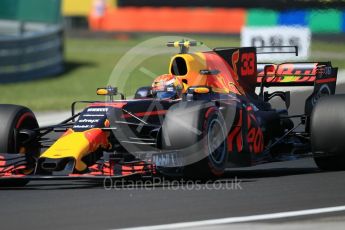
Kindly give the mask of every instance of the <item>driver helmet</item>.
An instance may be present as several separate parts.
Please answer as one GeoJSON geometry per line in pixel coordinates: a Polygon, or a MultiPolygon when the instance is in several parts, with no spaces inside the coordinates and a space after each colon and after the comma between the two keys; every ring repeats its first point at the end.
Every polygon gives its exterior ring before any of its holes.
{"type": "Polygon", "coordinates": [[[157,77],[154,81],[152,85],[152,92],[155,97],[162,99],[175,99],[180,98],[182,94],[183,86],[182,80],[175,76],[171,74],[165,74],[157,77]]]}

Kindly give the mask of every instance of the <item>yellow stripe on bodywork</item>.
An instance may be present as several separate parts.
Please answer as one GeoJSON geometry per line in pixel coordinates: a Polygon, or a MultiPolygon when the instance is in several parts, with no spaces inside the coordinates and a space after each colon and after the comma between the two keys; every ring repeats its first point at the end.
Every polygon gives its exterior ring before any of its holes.
{"type": "Polygon", "coordinates": [[[86,169],[86,164],[81,159],[89,153],[89,148],[90,144],[88,140],[85,136],[84,132],[72,132],[63,136],[59,139],[39,157],[42,158],[48,158],[52,159],[69,158],[74,158],[76,162],[76,166],[75,167],[78,171],[82,171],[86,169]]]}

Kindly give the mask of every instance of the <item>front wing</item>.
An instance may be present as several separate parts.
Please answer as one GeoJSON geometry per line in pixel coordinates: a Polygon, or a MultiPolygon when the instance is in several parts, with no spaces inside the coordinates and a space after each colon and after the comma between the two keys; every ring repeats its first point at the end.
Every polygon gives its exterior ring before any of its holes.
{"type": "Polygon", "coordinates": [[[85,180],[103,180],[107,178],[113,179],[139,177],[153,177],[153,176],[178,174],[181,171],[176,171],[177,168],[181,169],[185,165],[189,163],[186,161],[194,156],[187,155],[181,151],[173,150],[175,151],[144,152],[136,153],[138,160],[130,161],[125,161],[124,159],[120,158],[103,157],[94,164],[88,167],[86,171],[82,173],[76,173],[64,171],[58,171],[50,173],[37,172],[37,165],[38,159],[22,154],[0,154],[0,182],[3,180],[22,179],[33,180],[85,180]]]}
{"type": "Polygon", "coordinates": [[[60,171],[49,173],[42,173],[36,172],[36,168],[35,159],[30,159],[26,156],[22,154],[0,154],[0,181],[17,179],[38,180],[64,180],[69,179],[76,180],[80,179],[87,180],[103,180],[106,178],[112,178],[112,179],[133,177],[137,176],[144,177],[154,176],[156,173],[156,169],[154,164],[142,161],[143,160],[124,162],[120,161],[117,159],[104,160],[102,159],[98,161],[93,165],[88,167],[86,171],[82,173],[71,173],[60,171]]]}

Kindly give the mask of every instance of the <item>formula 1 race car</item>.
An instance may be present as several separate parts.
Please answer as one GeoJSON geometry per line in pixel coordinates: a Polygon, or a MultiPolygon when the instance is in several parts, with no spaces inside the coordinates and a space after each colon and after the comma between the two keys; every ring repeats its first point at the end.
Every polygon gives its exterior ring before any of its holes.
{"type": "MultiPolygon", "coordinates": [[[[342,139],[345,132],[345,122],[343,118],[345,113],[345,95],[334,95],[338,69],[333,67],[330,62],[306,62],[274,64],[268,63],[257,63],[257,55],[264,53],[278,53],[272,47],[214,48],[212,51],[189,53],[189,47],[201,44],[194,41],[168,42],[169,47],[177,47],[181,51],[170,59],[169,73],[158,77],[151,86],[139,88],[133,99],[127,99],[114,87],[97,88],[97,94],[107,97],[102,101],[80,101],[72,103],[72,116],[64,121],[55,125],[40,127],[33,113],[27,108],[17,105],[0,105],[0,184],[5,185],[25,185],[29,180],[42,179],[72,179],[121,178],[129,176],[167,176],[196,178],[222,175],[227,168],[253,165],[270,162],[294,159],[307,156],[314,157],[317,166],[324,170],[345,170],[345,143],[342,139]],[[270,93],[265,88],[276,86],[310,86],[314,87],[313,93],[305,100],[305,110],[298,114],[289,115],[290,91],[274,91],[270,93]],[[286,109],[275,109],[270,102],[276,96],[286,104],[286,109]],[[77,103],[86,103],[86,107],[79,113],[74,112],[77,103]],[[114,100],[115,95],[121,95],[121,100],[114,100]],[[61,137],[56,137],[58,132],[62,132],[61,137]],[[291,119],[299,119],[297,123],[291,119]]],[[[280,52],[298,54],[297,47],[280,47],[280,52]]]]}

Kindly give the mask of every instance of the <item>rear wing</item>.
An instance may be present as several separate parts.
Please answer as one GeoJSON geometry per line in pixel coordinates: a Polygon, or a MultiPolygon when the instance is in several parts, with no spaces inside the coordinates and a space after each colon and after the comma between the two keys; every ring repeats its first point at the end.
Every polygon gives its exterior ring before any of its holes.
{"type": "MultiPolygon", "coordinates": [[[[257,64],[257,86],[260,86],[260,95],[266,95],[263,91],[263,87],[271,87],[278,86],[282,87],[287,86],[313,86],[313,93],[305,100],[305,114],[308,118],[310,116],[313,108],[320,97],[327,95],[331,95],[335,94],[338,68],[332,67],[331,62],[319,62],[315,63],[301,62],[295,63],[271,64],[265,63],[257,64]]],[[[309,122],[307,119],[306,124],[306,131],[309,131],[309,122]]]]}
{"type": "Polygon", "coordinates": [[[289,63],[276,64],[264,63],[259,63],[257,66],[257,86],[261,86],[263,84],[264,87],[281,86],[314,86],[315,83],[336,82],[338,68],[332,67],[330,62],[320,62],[316,63],[310,62],[300,62],[294,63],[289,63]]]}

